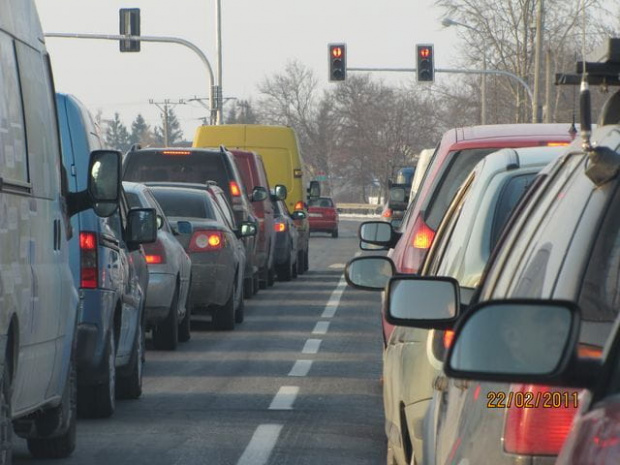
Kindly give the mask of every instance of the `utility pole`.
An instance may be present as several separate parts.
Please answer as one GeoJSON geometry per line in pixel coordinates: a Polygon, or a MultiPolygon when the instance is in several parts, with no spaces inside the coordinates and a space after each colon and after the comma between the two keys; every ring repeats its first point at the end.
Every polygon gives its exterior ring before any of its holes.
{"type": "Polygon", "coordinates": [[[534,86],[532,108],[532,123],[539,123],[539,110],[538,112],[539,102],[540,75],[542,48],[542,42],[543,26],[544,22],[543,18],[544,12],[544,0],[538,0],[538,4],[536,20],[535,56],[534,69],[534,86]]]}
{"type": "Polygon", "coordinates": [[[551,123],[551,113],[552,115],[551,106],[552,80],[552,69],[551,71],[552,63],[551,50],[547,47],[545,55],[546,67],[546,77],[545,98],[545,102],[544,123],[551,123]]]}
{"type": "Polygon", "coordinates": [[[167,99],[160,102],[157,102],[150,98],[149,103],[155,105],[163,114],[163,126],[164,146],[167,147],[169,146],[169,119],[168,121],[170,107],[174,108],[176,106],[180,104],[185,104],[185,101],[182,99],[175,103],[171,103],[171,101],[167,99]]]}
{"type": "Polygon", "coordinates": [[[214,93],[217,101],[216,106],[217,111],[216,118],[216,124],[218,125],[222,124],[222,107],[223,103],[222,99],[223,95],[222,80],[222,53],[221,30],[221,0],[216,0],[216,38],[217,60],[216,66],[217,82],[217,86],[214,93]]]}

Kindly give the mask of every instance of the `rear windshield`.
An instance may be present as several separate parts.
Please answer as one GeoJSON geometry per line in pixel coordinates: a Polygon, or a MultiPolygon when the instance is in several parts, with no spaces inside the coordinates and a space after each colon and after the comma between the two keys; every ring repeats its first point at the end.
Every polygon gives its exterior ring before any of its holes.
{"type": "Polygon", "coordinates": [[[329,198],[320,198],[316,199],[309,199],[308,202],[308,207],[333,207],[333,203],[331,199],[329,198]]]}
{"type": "Polygon", "coordinates": [[[228,171],[221,154],[217,153],[193,152],[189,155],[165,155],[160,152],[149,152],[134,152],[129,154],[125,168],[124,180],[142,183],[147,182],[175,182],[198,183],[204,184],[208,181],[215,181],[221,187],[227,186],[229,180],[228,171]]]}
{"type": "Polygon", "coordinates": [[[196,193],[176,192],[172,190],[166,190],[152,189],[153,194],[167,217],[199,218],[204,219],[204,218],[215,219],[215,215],[211,207],[208,203],[206,192],[198,191],[196,193]]]}
{"type": "MultiPolygon", "coordinates": [[[[437,230],[442,219],[458,189],[478,162],[487,155],[498,150],[495,148],[488,148],[484,149],[470,149],[449,153],[448,158],[449,162],[441,177],[440,181],[426,210],[426,216],[425,221],[431,229],[437,230]]],[[[428,172],[432,172],[433,168],[431,165],[428,172]]]]}

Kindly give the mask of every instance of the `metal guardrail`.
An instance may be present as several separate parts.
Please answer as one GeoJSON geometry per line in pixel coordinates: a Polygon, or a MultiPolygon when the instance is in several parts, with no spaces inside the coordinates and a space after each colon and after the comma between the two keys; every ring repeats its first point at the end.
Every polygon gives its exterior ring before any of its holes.
{"type": "Polygon", "coordinates": [[[345,203],[337,203],[337,208],[340,213],[350,214],[371,215],[380,215],[383,209],[383,205],[369,204],[345,203]]]}

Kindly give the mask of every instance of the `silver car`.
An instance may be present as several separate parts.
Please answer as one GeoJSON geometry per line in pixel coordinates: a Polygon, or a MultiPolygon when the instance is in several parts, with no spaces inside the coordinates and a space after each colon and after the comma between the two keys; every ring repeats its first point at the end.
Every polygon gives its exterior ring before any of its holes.
{"type": "Polygon", "coordinates": [[[142,184],[127,182],[123,182],[123,186],[126,192],[128,201],[131,207],[144,208],[155,208],[158,216],[158,233],[156,242],[144,245],[149,275],[145,313],[145,322],[147,330],[152,328],[153,344],[156,349],[163,350],[175,350],[179,341],[184,342],[190,339],[190,320],[187,305],[189,289],[191,278],[191,261],[184,249],[175,237],[175,233],[168,223],[163,211],[148,187],[142,184]]]}

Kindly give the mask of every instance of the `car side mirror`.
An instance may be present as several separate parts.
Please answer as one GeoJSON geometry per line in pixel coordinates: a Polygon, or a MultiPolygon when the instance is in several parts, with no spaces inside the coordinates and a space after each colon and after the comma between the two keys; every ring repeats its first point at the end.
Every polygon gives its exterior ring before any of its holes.
{"type": "Polygon", "coordinates": [[[249,221],[243,221],[240,225],[238,237],[247,237],[256,236],[258,230],[257,225],[255,222],[249,221]]]}
{"type": "Polygon", "coordinates": [[[368,221],[370,222],[365,222],[360,225],[359,236],[362,241],[375,245],[391,248],[395,245],[400,236],[395,234],[394,229],[391,224],[383,221],[368,221]]]}
{"type": "Polygon", "coordinates": [[[307,218],[307,214],[305,211],[301,210],[297,210],[293,212],[290,215],[293,220],[302,220],[307,218]]]}
{"type": "Polygon", "coordinates": [[[448,277],[395,276],[391,278],[388,284],[386,320],[392,325],[430,329],[447,329],[452,327],[458,316],[460,306],[459,283],[454,278],[448,277]]]}
{"type": "Polygon", "coordinates": [[[252,192],[251,199],[253,202],[257,202],[267,200],[269,197],[269,193],[266,188],[265,188],[261,186],[257,186],[256,188],[255,186],[252,192]]]}
{"type": "Polygon", "coordinates": [[[135,246],[136,244],[151,243],[157,241],[157,217],[156,210],[152,208],[134,208],[129,210],[127,217],[126,242],[131,246],[135,246]]]}
{"type": "Polygon", "coordinates": [[[274,191],[275,196],[276,200],[285,200],[288,194],[286,186],[279,184],[275,186],[274,191]]]}
{"type": "Polygon", "coordinates": [[[347,265],[345,269],[345,278],[348,284],[352,287],[365,290],[382,291],[392,276],[396,275],[396,268],[393,262],[389,257],[379,256],[368,256],[364,257],[358,257],[351,260],[347,265]]]}

